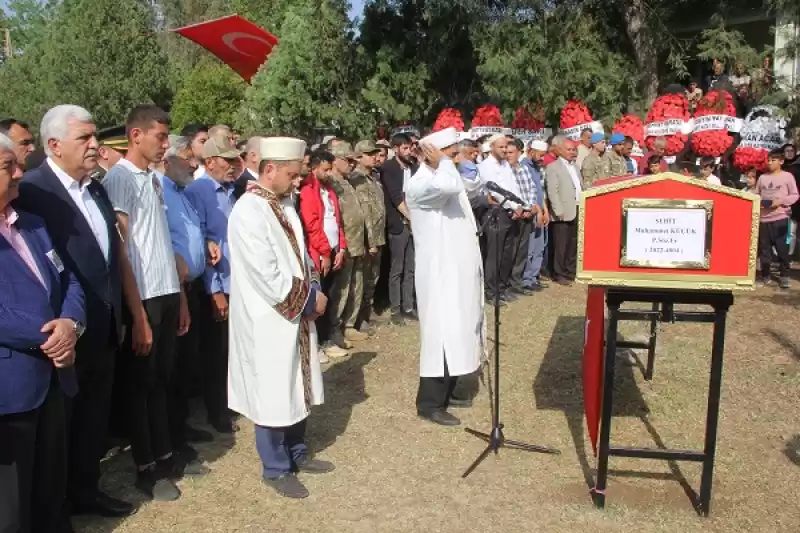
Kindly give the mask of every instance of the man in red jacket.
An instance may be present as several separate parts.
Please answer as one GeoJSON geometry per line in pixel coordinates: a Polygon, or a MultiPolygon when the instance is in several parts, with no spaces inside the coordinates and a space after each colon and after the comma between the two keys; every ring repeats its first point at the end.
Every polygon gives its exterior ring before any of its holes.
{"type": "MultiPolygon", "coordinates": [[[[335,157],[325,149],[312,152],[310,160],[311,171],[301,184],[299,198],[301,219],[306,237],[308,253],[321,276],[322,291],[327,297],[335,275],[345,260],[346,241],[341,216],[338,198],[329,183],[329,177],[335,157]]],[[[329,338],[329,326],[323,316],[316,323],[320,342],[326,355],[334,357],[344,357],[348,352],[326,342],[329,338]]]]}

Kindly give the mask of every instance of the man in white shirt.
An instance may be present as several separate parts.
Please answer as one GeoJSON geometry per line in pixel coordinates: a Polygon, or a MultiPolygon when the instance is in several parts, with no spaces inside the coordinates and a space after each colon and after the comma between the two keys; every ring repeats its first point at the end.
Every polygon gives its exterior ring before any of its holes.
{"type": "Polygon", "coordinates": [[[576,274],[578,206],[581,192],[581,178],[574,162],[577,156],[577,148],[576,143],[559,134],[551,142],[559,158],[547,167],[547,178],[545,183],[551,216],[550,232],[551,242],[554,248],[553,257],[553,280],[562,285],[571,285],[574,281],[576,274]]]}
{"type": "MultiPolygon", "coordinates": [[[[510,291],[510,280],[519,225],[517,221],[521,219],[524,210],[522,205],[506,200],[503,207],[498,214],[498,229],[486,231],[486,260],[485,271],[487,300],[493,300],[496,292],[499,292],[500,300],[504,302],[517,300],[517,296],[510,291]],[[498,247],[500,258],[498,262],[498,247]]],[[[483,183],[493,182],[520,198],[521,195],[513,170],[507,160],[506,152],[508,144],[507,136],[498,133],[487,140],[491,153],[477,166],[483,183]]],[[[503,196],[496,193],[490,193],[499,203],[504,201],[503,196]]],[[[490,209],[484,216],[484,221],[493,214],[490,209]]]]}
{"type": "Polygon", "coordinates": [[[160,181],[150,166],[161,162],[168,146],[169,117],[164,111],[154,105],[141,105],[131,111],[126,122],[129,144],[127,155],[108,172],[103,184],[117,213],[119,231],[127,247],[127,252],[152,332],[152,347],[148,353],[136,353],[128,338],[123,344],[121,360],[129,412],[129,433],[133,457],[137,467],[136,487],[154,500],[169,501],[179,499],[180,492],[172,479],[184,473],[199,475],[209,471],[195,461],[173,456],[168,415],[167,388],[173,367],[177,337],[188,330],[188,306],[180,284],[165,209],[165,203],[160,181]]]}

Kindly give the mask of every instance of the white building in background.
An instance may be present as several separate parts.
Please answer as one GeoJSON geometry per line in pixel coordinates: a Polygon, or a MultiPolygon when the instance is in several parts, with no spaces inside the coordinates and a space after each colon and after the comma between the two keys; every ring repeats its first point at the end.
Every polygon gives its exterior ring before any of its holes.
{"type": "Polygon", "coordinates": [[[775,21],[775,41],[774,48],[776,52],[774,62],[774,73],[776,77],[776,81],[783,87],[797,87],[800,83],[800,56],[796,55],[792,57],[782,57],[781,51],[785,49],[788,43],[797,41],[800,36],[800,20],[794,19],[785,14],[779,14],[775,21]]]}

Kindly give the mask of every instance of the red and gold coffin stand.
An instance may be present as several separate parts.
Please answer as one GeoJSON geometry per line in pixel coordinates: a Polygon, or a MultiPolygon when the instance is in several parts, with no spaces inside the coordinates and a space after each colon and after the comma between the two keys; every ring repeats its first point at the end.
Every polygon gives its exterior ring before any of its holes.
{"type": "Polygon", "coordinates": [[[667,289],[700,290],[747,290],[753,288],[756,266],[760,204],[757,196],[727,187],[712,185],[698,179],[674,173],[664,173],[643,177],[626,176],[599,180],[582,194],[579,214],[577,279],[590,285],[587,298],[582,380],[587,427],[595,454],[601,410],[605,333],[605,287],[612,286],[667,289]],[[660,208],[680,207],[691,204],[707,209],[708,218],[705,265],[682,268],[678,265],[658,266],[646,265],[624,266],[627,207],[636,206],[660,208]]]}
{"type": "Polygon", "coordinates": [[[577,259],[577,279],[593,285],[651,288],[663,288],[706,290],[731,290],[752,289],[754,284],[760,205],[758,196],[724,186],[717,186],[698,179],[674,173],[664,173],[649,176],[600,180],[582,194],[580,202],[577,259]],[[646,206],[649,202],[656,207],[692,202],[709,206],[710,232],[707,253],[707,268],[623,266],[626,213],[624,206],[633,203],[646,206]]]}

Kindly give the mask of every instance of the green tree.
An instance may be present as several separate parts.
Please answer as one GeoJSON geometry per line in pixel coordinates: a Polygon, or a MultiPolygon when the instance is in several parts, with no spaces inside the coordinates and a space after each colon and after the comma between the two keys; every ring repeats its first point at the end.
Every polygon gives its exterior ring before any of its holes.
{"type": "Polygon", "coordinates": [[[185,78],[174,99],[171,111],[172,125],[177,131],[187,124],[195,122],[211,124],[216,123],[232,124],[235,120],[237,112],[242,103],[247,85],[240,77],[227,66],[212,58],[206,58],[198,63],[185,78]]]}
{"type": "Polygon", "coordinates": [[[121,122],[133,106],[151,101],[168,108],[172,96],[168,88],[167,58],[154,37],[155,15],[152,3],[147,0],[131,0],[121,3],[111,0],[71,0],[62,7],[47,28],[44,36],[7,62],[0,71],[0,85],[3,89],[0,99],[0,109],[36,124],[48,107],[62,103],[74,103],[89,109],[100,127],[121,122]]]}
{"type": "Polygon", "coordinates": [[[334,130],[353,137],[374,131],[374,121],[363,107],[352,102],[360,87],[353,80],[355,58],[350,25],[346,12],[347,8],[345,2],[317,0],[300,0],[288,6],[277,33],[280,42],[254,79],[240,111],[237,123],[245,132],[254,132],[311,136],[318,132],[334,130]]]}

